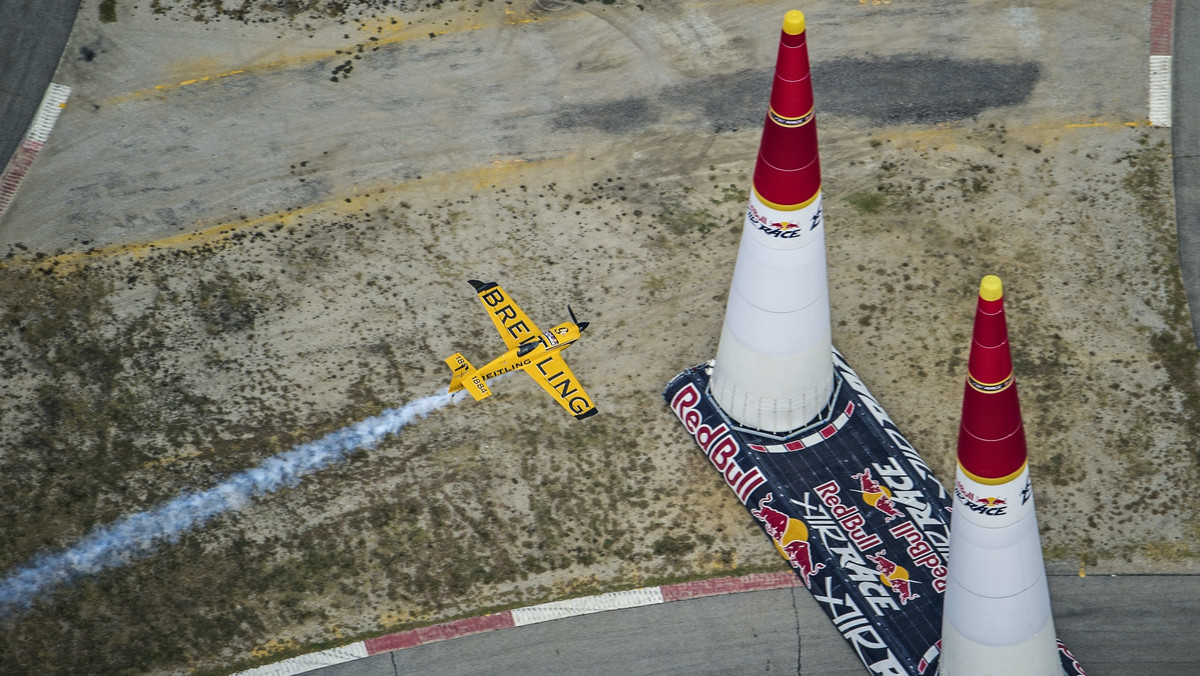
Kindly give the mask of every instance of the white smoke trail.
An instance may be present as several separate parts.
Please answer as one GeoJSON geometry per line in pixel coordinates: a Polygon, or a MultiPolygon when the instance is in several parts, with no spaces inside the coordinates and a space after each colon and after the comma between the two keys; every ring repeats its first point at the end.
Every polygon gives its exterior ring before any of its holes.
{"type": "Polygon", "coordinates": [[[428,396],[333,432],[324,437],[268,459],[257,467],[242,472],[201,493],[185,493],[156,508],[126,517],[112,524],[95,529],[75,545],[59,553],[41,554],[0,581],[0,618],[30,607],[36,598],[54,587],[128,562],[137,556],[147,554],[162,543],[174,543],[187,529],[199,526],[223,512],[241,507],[254,497],[274,491],[284,485],[295,485],[303,475],[342,461],[355,449],[372,447],[385,437],[398,432],[408,424],[463,398],[464,392],[428,396]]]}

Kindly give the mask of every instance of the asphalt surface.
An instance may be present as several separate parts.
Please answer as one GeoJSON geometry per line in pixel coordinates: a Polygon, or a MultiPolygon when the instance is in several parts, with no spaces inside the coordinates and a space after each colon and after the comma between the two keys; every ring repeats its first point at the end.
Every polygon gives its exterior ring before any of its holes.
{"type": "Polygon", "coordinates": [[[0,0],[0,159],[1,169],[16,149],[36,113],[42,97],[57,67],[80,4],[80,0],[0,0]]]}
{"type": "MultiPolygon", "coordinates": [[[[428,676],[509,673],[536,674],[595,674],[599,673],[684,674],[778,673],[831,676],[857,676],[867,672],[805,589],[795,588],[705,598],[577,617],[440,642],[379,655],[310,672],[322,676],[396,676],[419,673],[428,676]]],[[[1200,616],[1200,576],[1054,576],[1049,579],[1057,633],[1091,676],[1171,676],[1200,673],[1200,642],[1196,641],[1195,619],[1200,616]]]]}
{"type": "Polygon", "coordinates": [[[1193,29],[1200,24],[1200,0],[1175,0],[1172,89],[1172,133],[1174,184],[1176,207],[1176,221],[1179,240],[1181,271],[1187,291],[1194,336],[1200,345],[1200,268],[1200,119],[1194,112],[1200,109],[1200,32],[1193,29]]]}

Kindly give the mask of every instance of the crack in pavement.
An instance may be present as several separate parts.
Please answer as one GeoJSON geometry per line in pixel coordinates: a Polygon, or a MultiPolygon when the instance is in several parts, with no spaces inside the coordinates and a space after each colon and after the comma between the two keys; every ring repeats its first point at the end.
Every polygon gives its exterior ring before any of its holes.
{"type": "Polygon", "coordinates": [[[797,641],[797,676],[802,676],[802,637],[800,629],[800,619],[796,596],[797,588],[793,587],[791,590],[792,607],[794,616],[797,641]]]}

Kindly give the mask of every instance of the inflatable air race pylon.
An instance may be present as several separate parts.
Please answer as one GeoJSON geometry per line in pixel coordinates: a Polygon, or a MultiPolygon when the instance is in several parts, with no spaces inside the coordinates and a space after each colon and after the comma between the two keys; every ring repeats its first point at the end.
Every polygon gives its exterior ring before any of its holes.
{"type": "Polygon", "coordinates": [[[985,276],[980,286],[963,400],[951,528],[947,586],[944,599],[940,676],[1060,676],[1064,673],[1056,638],[1029,473],[1023,425],[1007,336],[1002,284],[998,276],[985,276]]]}
{"type": "Polygon", "coordinates": [[[779,434],[795,430],[814,420],[830,402],[834,384],[830,315],[817,136],[803,13],[792,9],[784,19],[769,106],[753,176],[753,182],[711,382],[712,395],[726,414],[744,427],[779,434]]]}
{"type": "Polygon", "coordinates": [[[664,399],[711,464],[824,611],[871,674],[934,676],[940,644],[942,595],[945,584],[951,497],[843,356],[832,345],[820,168],[804,14],[793,10],[784,16],[781,32],[761,38],[779,41],[773,81],[716,358],[684,370],[665,386],[664,399]]]}

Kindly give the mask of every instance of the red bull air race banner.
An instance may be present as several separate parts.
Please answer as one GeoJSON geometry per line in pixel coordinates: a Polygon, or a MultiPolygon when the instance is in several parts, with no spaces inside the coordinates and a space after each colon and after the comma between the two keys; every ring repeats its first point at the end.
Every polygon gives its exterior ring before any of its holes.
{"type": "MultiPolygon", "coordinates": [[[[833,351],[836,387],[831,404],[816,422],[781,439],[741,427],[725,415],[707,391],[712,365],[703,363],[676,376],[664,390],[664,398],[706,456],[794,570],[872,674],[925,676],[936,674],[940,646],[943,596],[946,586],[951,497],[841,355],[833,351]]],[[[1060,647],[1066,674],[1083,674],[1068,667],[1075,661],[1060,647]]]]}
{"type": "Polygon", "coordinates": [[[739,427],[723,413],[708,393],[709,364],[703,364],[679,374],[667,387],[663,397],[708,458],[794,570],[872,674],[897,675],[934,675],[941,630],[942,595],[946,586],[950,496],[840,355],[834,352],[836,389],[832,402],[818,421],[782,439],[739,427]]]}

